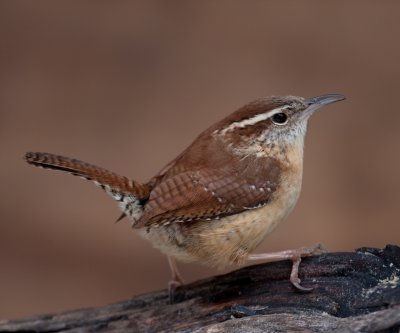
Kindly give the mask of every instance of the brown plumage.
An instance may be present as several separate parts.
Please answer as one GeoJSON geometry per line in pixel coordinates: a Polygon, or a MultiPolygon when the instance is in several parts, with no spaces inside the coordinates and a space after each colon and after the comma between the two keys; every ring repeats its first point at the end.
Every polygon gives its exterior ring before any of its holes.
{"type": "Polygon", "coordinates": [[[144,208],[144,214],[138,222],[137,227],[145,226],[162,223],[183,222],[196,220],[220,218],[265,205],[273,194],[279,181],[280,167],[278,160],[267,157],[260,158],[248,157],[239,162],[237,157],[233,157],[224,150],[220,150],[218,155],[207,155],[211,158],[201,161],[178,161],[164,174],[158,177],[152,182],[154,186],[151,191],[149,199],[144,208]]]}
{"type": "MultiPolygon", "coordinates": [[[[188,148],[173,160],[146,184],[141,184],[102,168],[74,159],[46,153],[26,153],[25,160],[32,165],[64,171],[92,180],[116,200],[126,216],[130,219],[132,227],[159,249],[170,257],[186,261],[195,261],[218,266],[242,262],[247,259],[292,259],[294,263],[291,280],[296,287],[301,289],[297,275],[297,271],[301,256],[315,253],[319,248],[285,251],[272,254],[254,255],[250,254],[264,238],[293,208],[299,195],[302,181],[303,151],[303,142],[309,116],[319,107],[344,99],[342,95],[331,94],[308,99],[292,96],[263,98],[250,103],[215,124],[198,136],[188,148]]],[[[170,262],[175,283],[182,282],[172,258],[170,262]]]]}
{"type": "Polygon", "coordinates": [[[45,168],[68,172],[74,175],[99,183],[99,186],[107,186],[115,191],[128,194],[134,194],[139,199],[144,199],[148,198],[149,192],[149,188],[132,180],[100,167],[75,159],[49,153],[33,152],[26,153],[24,158],[29,164],[40,167],[45,168]]]}
{"type": "Polygon", "coordinates": [[[120,221],[123,217],[128,216],[135,222],[141,215],[143,204],[149,198],[150,189],[147,185],[141,184],[132,180],[103,168],[75,159],[49,153],[33,152],[29,152],[25,154],[24,159],[30,164],[39,167],[67,172],[85,179],[93,181],[96,185],[100,187],[115,200],[117,201],[123,212],[116,222],[120,221]]]}

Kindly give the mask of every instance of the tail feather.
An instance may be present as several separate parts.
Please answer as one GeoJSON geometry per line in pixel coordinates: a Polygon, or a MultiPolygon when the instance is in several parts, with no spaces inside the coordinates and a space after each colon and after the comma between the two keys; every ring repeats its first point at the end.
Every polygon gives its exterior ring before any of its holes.
{"type": "Polygon", "coordinates": [[[79,160],[48,153],[32,152],[27,152],[24,158],[29,164],[39,167],[63,171],[92,181],[118,202],[125,215],[131,218],[134,222],[139,219],[142,213],[144,202],[148,199],[150,191],[149,187],[105,169],[79,160]]]}

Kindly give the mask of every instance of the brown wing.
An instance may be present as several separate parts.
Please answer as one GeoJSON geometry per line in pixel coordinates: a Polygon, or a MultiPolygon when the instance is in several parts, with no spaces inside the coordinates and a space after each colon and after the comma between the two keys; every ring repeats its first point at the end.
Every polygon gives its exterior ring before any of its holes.
{"type": "Polygon", "coordinates": [[[279,167],[276,160],[268,158],[264,158],[257,162],[251,160],[247,163],[243,163],[240,170],[235,169],[228,165],[218,169],[205,168],[192,171],[172,172],[172,176],[162,179],[153,189],[150,194],[149,200],[146,204],[144,214],[138,222],[137,227],[165,224],[173,222],[183,222],[196,220],[215,219],[237,213],[242,211],[259,207],[268,203],[271,199],[279,181],[279,167]]]}

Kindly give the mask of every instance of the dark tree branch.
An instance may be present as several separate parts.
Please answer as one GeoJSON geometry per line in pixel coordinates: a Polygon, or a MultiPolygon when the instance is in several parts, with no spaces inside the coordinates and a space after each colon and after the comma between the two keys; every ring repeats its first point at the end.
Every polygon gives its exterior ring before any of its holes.
{"type": "Polygon", "coordinates": [[[136,297],[130,300],[99,308],[79,310],[53,315],[46,315],[11,321],[0,321],[0,332],[26,331],[45,332],[191,332],[201,333],[212,332],[354,332],[399,332],[400,326],[400,247],[387,245],[383,250],[363,248],[351,253],[330,253],[315,257],[305,258],[301,265],[300,273],[304,286],[315,288],[312,292],[304,293],[295,290],[288,281],[291,266],[289,262],[280,262],[247,267],[224,275],[193,283],[177,290],[175,304],[168,304],[168,295],[166,290],[136,297]]]}

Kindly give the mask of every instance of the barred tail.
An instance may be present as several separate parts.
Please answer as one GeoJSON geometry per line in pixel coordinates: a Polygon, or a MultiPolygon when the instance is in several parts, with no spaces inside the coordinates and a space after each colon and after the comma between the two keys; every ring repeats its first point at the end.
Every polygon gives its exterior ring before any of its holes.
{"type": "Polygon", "coordinates": [[[79,160],[52,154],[48,153],[32,152],[25,153],[24,159],[30,164],[39,167],[63,171],[93,181],[96,185],[100,187],[115,200],[118,202],[124,214],[131,218],[134,222],[139,219],[142,213],[144,202],[148,199],[150,190],[148,186],[144,185],[105,169],[79,160]]]}

